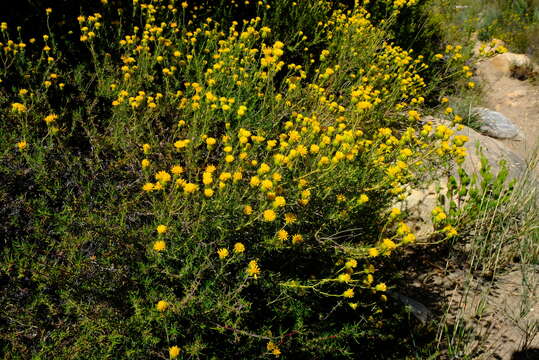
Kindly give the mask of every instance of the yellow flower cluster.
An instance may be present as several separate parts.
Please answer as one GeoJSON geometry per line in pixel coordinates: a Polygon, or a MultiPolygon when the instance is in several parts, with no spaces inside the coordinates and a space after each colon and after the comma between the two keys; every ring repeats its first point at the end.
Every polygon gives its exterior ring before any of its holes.
{"type": "MultiPolygon", "coordinates": [[[[399,247],[415,242],[415,236],[404,223],[399,209],[383,209],[384,233],[378,238],[343,246],[321,239],[321,234],[358,217],[372,214],[382,199],[406,197],[406,188],[426,169],[429,162],[464,158],[466,137],[455,135],[451,127],[429,123],[419,126],[426,83],[420,73],[429,67],[422,57],[387,42],[361,5],[351,11],[335,10],[327,22],[318,24],[321,34],[333,45],[314,53],[305,45],[304,52],[309,60],[299,65],[287,60],[290,50],[303,48],[308,36],[299,31],[295,40],[278,38],[260,16],[241,22],[233,21],[227,28],[210,18],[197,18],[202,5],[197,4],[135,0],[132,7],[145,23],[128,29],[118,41],[119,54],[111,55],[109,60],[115,77],[100,88],[110,98],[114,119],[137,119],[140,150],[141,155],[136,163],[144,198],[151,203],[159,222],[178,225],[171,229],[161,223],[155,228],[158,238],[153,243],[154,254],[159,261],[177,256],[174,251],[181,241],[193,243],[213,241],[209,257],[220,270],[239,262],[242,275],[251,280],[260,277],[261,249],[296,252],[314,246],[324,246],[343,256],[333,279],[318,280],[311,288],[322,293],[323,282],[337,282],[344,287],[329,295],[353,299],[365,288],[370,292],[384,292],[388,288],[374,276],[375,266],[359,264],[395,253],[399,247]],[[179,23],[178,14],[189,13],[193,20],[179,23]],[[199,234],[219,233],[220,239],[206,239],[199,234]],[[172,233],[181,227],[182,235],[172,241],[172,233]],[[396,120],[401,126],[397,129],[390,127],[396,120]],[[163,138],[151,137],[158,132],[163,138]]],[[[97,14],[79,17],[80,39],[92,51],[105,18],[97,14]]],[[[395,9],[415,5],[416,0],[386,0],[395,9]]],[[[25,95],[21,93],[21,102],[10,105],[15,115],[26,112],[25,95]]],[[[451,47],[442,56],[459,62],[461,49],[451,47]]],[[[43,118],[48,125],[58,120],[55,113],[43,118]]],[[[445,226],[442,231],[449,236],[455,236],[455,229],[445,226]]],[[[169,303],[158,302],[157,309],[164,312],[169,303]]],[[[446,114],[458,122],[456,115],[447,108],[446,114]]],[[[170,347],[170,357],[178,356],[179,351],[170,347]]],[[[275,355],[281,353],[277,347],[267,347],[275,355]]],[[[332,8],[326,1],[320,1],[321,7],[332,8]]],[[[58,77],[48,77],[46,81],[55,82],[58,77]]],[[[471,71],[463,67],[462,74],[471,71]]]]}

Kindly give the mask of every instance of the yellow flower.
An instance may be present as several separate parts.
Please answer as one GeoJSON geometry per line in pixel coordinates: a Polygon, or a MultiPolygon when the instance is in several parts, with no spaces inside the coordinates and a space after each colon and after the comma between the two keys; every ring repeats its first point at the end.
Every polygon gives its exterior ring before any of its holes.
{"type": "Polygon", "coordinates": [[[229,253],[228,249],[224,248],[219,248],[221,249],[218,249],[217,253],[220,259],[223,259],[229,255],[229,253]]]}
{"type": "Polygon", "coordinates": [[[241,180],[243,177],[242,173],[238,171],[239,172],[234,172],[233,177],[234,182],[241,180]]]}
{"type": "Polygon", "coordinates": [[[372,274],[368,274],[366,278],[364,280],[364,284],[370,286],[374,280],[374,276],[373,278],[372,274]]]}
{"type": "Polygon", "coordinates": [[[249,262],[249,263],[246,271],[249,276],[253,276],[256,280],[257,277],[260,273],[260,269],[255,259],[249,262]]]}
{"type": "Polygon", "coordinates": [[[361,194],[358,199],[358,201],[357,199],[358,204],[363,204],[369,201],[369,199],[367,195],[363,194],[361,194]]]}
{"type": "Polygon", "coordinates": [[[343,282],[349,283],[347,282],[351,281],[351,278],[350,274],[346,273],[345,273],[338,275],[338,281],[343,282]]]}
{"type": "Polygon", "coordinates": [[[393,218],[401,214],[401,213],[400,209],[396,208],[392,208],[390,213],[390,217],[393,218]]]}
{"type": "Polygon", "coordinates": [[[357,308],[358,304],[356,303],[349,303],[349,306],[354,310],[357,308]]]}
{"type": "Polygon", "coordinates": [[[170,181],[171,179],[171,177],[169,173],[165,171],[160,171],[156,174],[155,175],[155,179],[159,181],[160,183],[164,184],[170,181]]]}
{"type": "Polygon", "coordinates": [[[169,303],[167,301],[161,300],[156,304],[156,309],[161,312],[165,311],[169,306],[169,303]]]}
{"type": "Polygon", "coordinates": [[[253,176],[250,180],[250,185],[253,187],[255,187],[259,185],[260,184],[260,180],[257,176],[253,176]]]}
{"type": "Polygon", "coordinates": [[[232,176],[232,174],[228,172],[224,172],[220,174],[219,178],[220,179],[218,180],[225,181],[229,180],[232,176]]]}
{"type": "Polygon", "coordinates": [[[202,177],[204,185],[210,185],[213,181],[212,173],[208,172],[204,172],[202,175],[202,177]]]}
{"type": "Polygon", "coordinates": [[[177,187],[179,187],[183,188],[187,182],[183,178],[180,178],[176,179],[175,183],[177,187]]]}
{"type": "Polygon", "coordinates": [[[352,298],[354,295],[354,290],[351,288],[343,292],[342,296],[346,298],[352,298]]]}
{"type": "Polygon", "coordinates": [[[26,141],[22,141],[17,143],[17,146],[20,151],[24,150],[27,146],[27,142],[26,141]]]}
{"type": "Polygon", "coordinates": [[[54,114],[51,114],[47,116],[44,119],[45,123],[48,124],[49,124],[55,121],[58,117],[58,116],[54,114]]]}
{"type": "Polygon", "coordinates": [[[282,229],[277,232],[277,238],[282,241],[286,241],[287,240],[289,235],[287,231],[283,229],[282,229]]]}
{"type": "Polygon", "coordinates": [[[361,111],[372,108],[373,104],[367,101],[361,101],[356,104],[357,108],[361,111]]]}
{"type": "Polygon", "coordinates": [[[150,165],[150,161],[147,159],[143,159],[141,162],[142,169],[143,168],[145,168],[149,166],[150,165]]]}
{"type": "Polygon", "coordinates": [[[183,188],[185,193],[190,194],[198,190],[198,185],[191,183],[186,183],[183,188]]]}
{"type": "Polygon", "coordinates": [[[397,246],[393,241],[387,238],[384,238],[382,241],[382,247],[387,250],[389,251],[394,250],[397,246]]]}
{"type": "Polygon", "coordinates": [[[274,48],[278,49],[282,49],[284,47],[284,43],[283,43],[280,41],[276,41],[274,44],[274,48]]]}
{"type": "Polygon", "coordinates": [[[239,253],[243,253],[245,250],[245,246],[241,243],[239,242],[234,244],[234,252],[239,253]]]}
{"type": "Polygon", "coordinates": [[[166,246],[166,245],[165,241],[161,240],[154,242],[153,248],[154,250],[159,252],[165,250],[166,246]]]}
{"type": "Polygon", "coordinates": [[[163,225],[158,225],[156,229],[159,234],[163,234],[163,233],[167,232],[168,228],[167,226],[163,225]]]}
{"type": "Polygon", "coordinates": [[[147,183],[143,185],[142,189],[145,191],[149,192],[153,190],[154,190],[154,184],[152,183],[147,183]]]}
{"type": "Polygon", "coordinates": [[[276,213],[272,210],[265,210],[263,213],[264,222],[265,221],[270,222],[274,221],[276,217],[276,213]]]}
{"type": "Polygon", "coordinates": [[[446,225],[442,230],[442,231],[446,232],[447,237],[452,237],[458,234],[457,230],[450,225],[446,225]]]}
{"type": "Polygon", "coordinates": [[[281,354],[281,352],[277,345],[275,345],[271,340],[267,345],[267,349],[269,352],[270,350],[272,354],[277,357],[281,354]]]}
{"type": "Polygon", "coordinates": [[[414,120],[418,121],[420,120],[420,116],[419,112],[418,112],[414,110],[410,110],[408,113],[409,117],[410,120],[414,120]]]}
{"type": "Polygon", "coordinates": [[[348,269],[351,269],[357,267],[357,261],[355,259],[351,259],[349,260],[345,263],[345,267],[348,269]]]}
{"type": "Polygon", "coordinates": [[[237,115],[241,117],[241,116],[245,115],[246,111],[247,111],[247,107],[243,105],[239,106],[239,108],[237,112],[237,115]]]}
{"type": "Polygon", "coordinates": [[[410,229],[408,225],[402,222],[400,222],[398,227],[397,230],[397,234],[402,235],[406,234],[410,232],[410,229]]]}
{"type": "Polygon", "coordinates": [[[24,104],[18,103],[13,103],[12,105],[11,103],[12,111],[20,113],[22,113],[26,111],[26,106],[24,104]]]}
{"type": "Polygon", "coordinates": [[[270,171],[270,167],[265,163],[262,163],[259,168],[257,172],[260,174],[262,174],[266,173],[270,171]]]}
{"type": "Polygon", "coordinates": [[[303,240],[303,236],[300,234],[296,234],[292,236],[292,243],[295,244],[301,243],[303,240]]]}
{"type": "Polygon", "coordinates": [[[207,143],[208,147],[210,147],[216,144],[216,139],[211,137],[208,137],[206,140],[206,145],[207,143]]]}
{"type": "Polygon", "coordinates": [[[173,359],[177,358],[179,354],[181,349],[177,346],[173,346],[169,348],[169,356],[172,360],[173,359]]]}
{"type": "Polygon", "coordinates": [[[174,145],[177,149],[181,149],[186,147],[190,142],[189,138],[184,140],[179,140],[174,143],[174,145]]]}
{"type": "Polygon", "coordinates": [[[275,208],[280,207],[282,207],[286,205],[286,201],[284,197],[280,196],[277,196],[274,201],[273,204],[273,205],[275,208]]]}
{"type": "Polygon", "coordinates": [[[379,255],[379,251],[375,248],[370,248],[368,251],[369,256],[372,257],[377,257],[379,255]]]}
{"type": "Polygon", "coordinates": [[[181,166],[177,165],[176,165],[171,168],[171,172],[175,175],[179,175],[183,173],[184,171],[184,170],[181,166]]]}
{"type": "Polygon", "coordinates": [[[249,205],[245,205],[243,208],[243,213],[246,215],[251,215],[253,211],[252,207],[249,205]]]}
{"type": "Polygon", "coordinates": [[[410,233],[406,235],[403,238],[403,242],[405,243],[409,243],[414,242],[416,238],[414,234],[410,233]]]}
{"type": "Polygon", "coordinates": [[[447,217],[447,216],[444,212],[440,212],[436,215],[435,215],[434,219],[436,222],[440,222],[446,219],[447,217]]]}
{"type": "Polygon", "coordinates": [[[387,287],[385,283],[380,283],[375,286],[375,290],[378,291],[385,292],[387,289],[387,287]]]}
{"type": "Polygon", "coordinates": [[[204,195],[209,198],[209,197],[213,196],[214,192],[212,189],[208,188],[207,188],[205,189],[204,190],[204,195]]]}
{"type": "Polygon", "coordinates": [[[271,180],[266,179],[261,182],[261,188],[264,190],[268,190],[272,188],[273,186],[273,184],[271,180]]]}
{"type": "Polygon", "coordinates": [[[284,217],[286,225],[287,224],[292,224],[296,222],[297,220],[297,216],[291,213],[286,213],[284,217]]]}

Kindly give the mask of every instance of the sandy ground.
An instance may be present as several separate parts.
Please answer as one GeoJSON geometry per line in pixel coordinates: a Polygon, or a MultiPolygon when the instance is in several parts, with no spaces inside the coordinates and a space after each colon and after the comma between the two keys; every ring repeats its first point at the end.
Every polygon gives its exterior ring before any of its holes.
{"type": "MultiPolygon", "coordinates": [[[[505,273],[491,282],[474,279],[466,279],[466,274],[457,272],[449,275],[454,285],[452,289],[448,289],[446,295],[451,301],[451,313],[460,315],[463,320],[462,327],[472,329],[473,335],[468,345],[467,353],[474,354],[474,359],[482,360],[493,359],[513,360],[523,348],[534,349],[539,349],[539,303],[539,288],[536,284],[539,280],[539,267],[523,269],[516,266],[512,270],[505,273]],[[463,286],[465,278],[468,282],[468,286],[463,286]]],[[[529,356],[530,360],[538,358],[529,356]]]]}
{"type": "MultiPolygon", "coordinates": [[[[481,84],[484,90],[484,102],[483,106],[501,113],[510,119],[521,131],[522,137],[515,140],[499,140],[523,158],[528,159],[532,156],[539,143],[539,83],[534,83],[528,80],[520,80],[511,77],[499,71],[499,67],[493,61],[487,61],[478,65],[478,70],[480,77],[481,84]]],[[[539,168],[537,168],[535,173],[539,174],[539,168]]]]}

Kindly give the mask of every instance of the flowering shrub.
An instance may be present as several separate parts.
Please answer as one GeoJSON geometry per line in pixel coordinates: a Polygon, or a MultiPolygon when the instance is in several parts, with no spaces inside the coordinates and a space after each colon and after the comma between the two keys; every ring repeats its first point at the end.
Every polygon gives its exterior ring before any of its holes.
{"type": "MultiPolygon", "coordinates": [[[[372,23],[370,14],[358,1],[353,7],[322,0],[301,2],[265,1],[228,4],[238,15],[222,4],[134,0],[129,12],[103,0],[103,12],[78,16],[79,33],[73,35],[87,48],[89,69],[70,69],[51,33],[28,43],[9,40],[8,25],[3,26],[1,78],[18,87],[1,89],[7,141],[18,160],[36,172],[36,180],[51,181],[46,157],[78,146],[86,162],[80,176],[84,179],[105,168],[120,172],[128,180],[107,188],[113,195],[101,201],[121,201],[116,233],[127,237],[114,246],[139,249],[134,262],[126,261],[131,286],[123,301],[130,309],[128,313],[108,315],[117,328],[106,337],[109,348],[84,349],[90,354],[126,354],[130,357],[219,358],[354,356],[371,350],[366,343],[384,334],[381,328],[391,323],[385,316],[392,274],[385,266],[399,248],[412,245],[416,239],[400,209],[391,207],[435,166],[464,159],[463,137],[453,136],[453,129],[420,122],[427,84],[420,73],[429,67],[424,57],[390,43],[383,23],[372,23]],[[292,21],[284,27],[283,16],[292,21]]],[[[462,59],[454,54],[447,73],[462,73],[462,59]]],[[[394,11],[416,3],[410,0],[390,3],[394,11]]],[[[99,216],[88,211],[84,223],[98,222],[99,216]]],[[[456,230],[448,225],[441,232],[452,237],[456,230]]],[[[79,335],[76,345],[84,348],[84,335],[79,335]]],[[[66,312],[77,308],[66,300],[66,312]]],[[[68,161],[78,164],[77,154],[68,161]]]]}

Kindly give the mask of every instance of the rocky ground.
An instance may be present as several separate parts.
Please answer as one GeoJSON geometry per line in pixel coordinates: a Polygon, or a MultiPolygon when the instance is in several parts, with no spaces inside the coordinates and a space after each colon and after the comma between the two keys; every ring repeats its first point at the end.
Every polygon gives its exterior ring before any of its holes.
{"type": "Polygon", "coordinates": [[[494,110],[504,115],[514,123],[520,130],[520,135],[510,139],[499,139],[503,144],[526,160],[530,157],[537,148],[539,141],[539,83],[532,81],[533,74],[539,69],[524,55],[505,53],[478,63],[477,72],[484,90],[484,106],[494,110]]]}
{"type": "MultiPolygon", "coordinates": [[[[504,272],[490,283],[483,285],[477,281],[469,289],[469,294],[463,294],[457,279],[455,289],[447,291],[451,298],[464,299],[458,306],[458,311],[464,311],[477,332],[486,340],[482,345],[483,354],[478,358],[485,359],[539,359],[537,352],[539,348],[539,266],[515,264],[512,269],[504,272]],[[478,309],[483,314],[477,319],[478,309]],[[519,352],[524,347],[529,350],[519,352]]],[[[496,139],[500,146],[489,145],[487,149],[497,149],[503,151],[507,147],[506,155],[496,155],[505,158],[522,172],[528,170],[539,144],[539,83],[534,82],[532,77],[536,75],[538,68],[524,55],[505,53],[478,63],[477,71],[484,95],[484,107],[497,111],[509,119],[519,130],[519,134],[513,138],[496,139]],[[526,166],[519,166],[522,159],[526,166]]],[[[453,278],[462,279],[458,273],[452,273],[453,278]]],[[[539,167],[535,166],[534,173],[539,175],[539,167]]]]}
{"type": "MultiPolygon", "coordinates": [[[[410,287],[400,300],[408,303],[420,317],[441,302],[449,303],[449,309],[444,313],[459,332],[468,332],[466,349],[462,355],[469,354],[474,359],[501,359],[506,360],[539,359],[539,265],[524,265],[517,261],[490,278],[475,276],[467,267],[452,260],[441,260],[428,269],[422,269],[411,275],[410,287]]],[[[531,168],[531,161],[539,145],[539,83],[531,80],[538,68],[524,55],[506,53],[478,62],[476,67],[477,79],[484,93],[483,103],[476,106],[496,112],[510,125],[499,128],[507,133],[493,134],[480,126],[476,131],[466,126],[461,132],[470,138],[467,148],[469,156],[463,166],[469,174],[478,174],[480,167],[480,158],[475,146],[480,145],[484,154],[497,172],[496,163],[503,158],[507,161],[511,177],[517,179],[527,174],[536,185],[539,167],[531,168]],[[517,130],[511,134],[512,127],[517,130]]],[[[430,212],[436,204],[437,187],[446,188],[447,182],[442,181],[437,184],[432,184],[426,189],[414,191],[405,205],[414,216],[411,225],[420,237],[431,229],[430,212]]],[[[538,190],[533,184],[530,190],[538,190]]],[[[441,121],[431,117],[431,121],[441,121]]]]}

